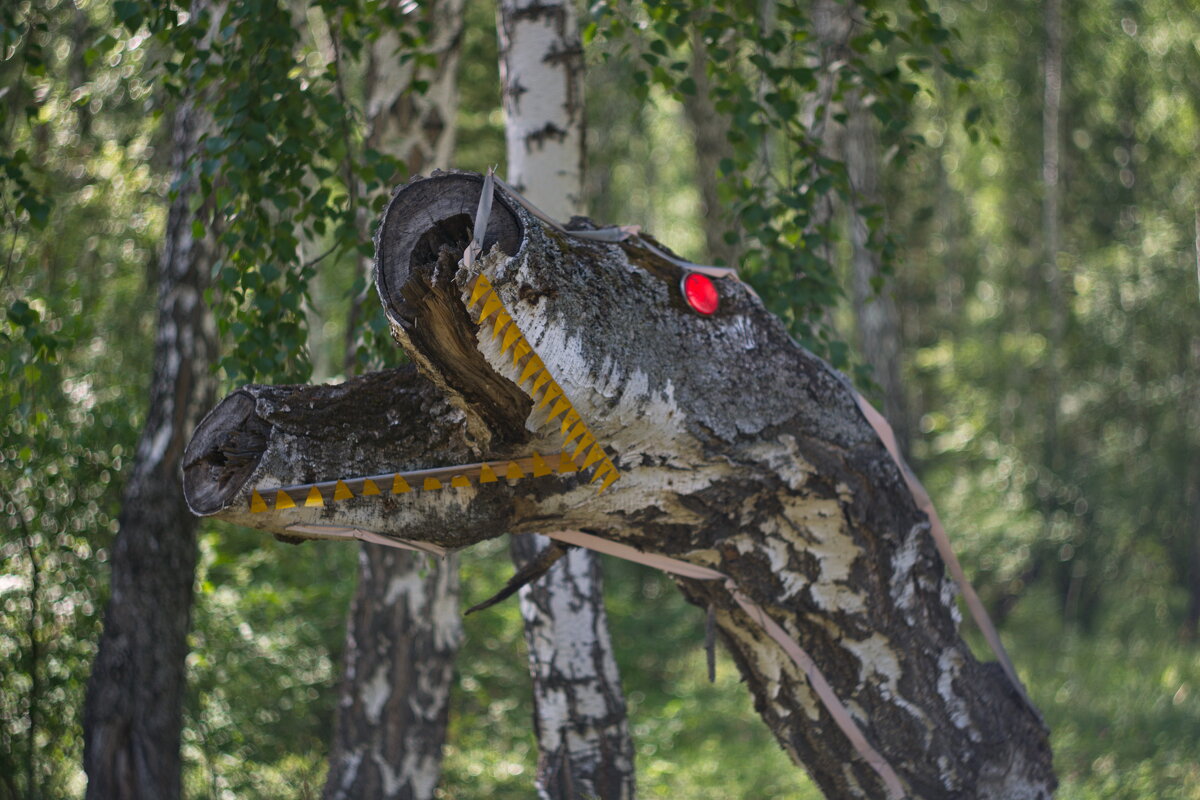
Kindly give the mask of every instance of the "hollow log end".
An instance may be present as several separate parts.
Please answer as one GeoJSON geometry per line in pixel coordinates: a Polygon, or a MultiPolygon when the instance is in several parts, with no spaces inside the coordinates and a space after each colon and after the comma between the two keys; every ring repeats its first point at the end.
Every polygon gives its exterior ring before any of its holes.
{"type": "Polygon", "coordinates": [[[228,396],[202,420],[185,450],[183,472],[184,495],[191,511],[200,516],[212,515],[225,508],[239,492],[258,464],[266,448],[270,426],[255,414],[255,399],[247,393],[239,391],[228,396]]]}
{"type": "MultiPolygon", "coordinates": [[[[471,241],[476,213],[483,185],[483,176],[471,173],[434,171],[429,178],[418,176],[396,190],[384,213],[376,234],[375,280],[377,291],[392,322],[411,328],[419,312],[420,281],[414,273],[431,270],[436,267],[441,250],[447,247],[460,255],[471,241]]],[[[483,244],[483,252],[489,252],[495,244],[509,256],[517,254],[524,240],[524,228],[518,216],[501,193],[496,192],[483,244]]]]}

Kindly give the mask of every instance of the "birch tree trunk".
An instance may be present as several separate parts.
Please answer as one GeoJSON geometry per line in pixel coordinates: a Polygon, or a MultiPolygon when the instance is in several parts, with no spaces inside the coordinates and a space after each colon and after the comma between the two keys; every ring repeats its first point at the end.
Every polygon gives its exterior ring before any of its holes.
{"type": "Polygon", "coordinates": [[[846,379],[792,340],[756,297],[733,280],[719,280],[719,309],[707,317],[692,312],[678,292],[683,270],[634,240],[611,245],[570,237],[545,226],[505,192],[496,192],[483,244],[487,256],[467,264],[459,256],[469,241],[482,180],[478,175],[443,174],[405,186],[393,197],[377,238],[377,285],[395,336],[423,373],[370,376],[339,387],[256,387],[233,394],[205,418],[189,446],[185,488],[194,511],[293,536],[339,538],[352,531],[430,546],[458,548],[498,535],[584,530],[639,553],[719,571],[727,580],[678,579],[688,599],[710,609],[764,719],[781,744],[831,798],[877,798],[889,794],[879,761],[889,764],[900,792],[912,798],[1050,798],[1055,787],[1047,730],[998,665],[979,663],[959,635],[954,589],[905,477],[864,416],[846,379]],[[594,470],[491,481],[458,465],[457,487],[376,495],[356,476],[562,451],[561,404],[538,405],[551,391],[519,377],[535,354],[582,423],[620,478],[601,494],[588,481],[594,470]],[[839,724],[794,651],[808,652],[852,722],[839,724]],[[341,501],[294,504],[315,481],[344,478],[341,501]],[[514,338],[492,336],[493,320],[501,310],[530,350],[513,364],[514,338]],[[496,296],[481,324],[481,298],[470,299],[479,275],[487,275],[496,296]],[[852,730],[881,757],[869,761],[852,730]],[[391,395],[371,387],[394,380],[391,395]]]}
{"type": "MultiPolygon", "coordinates": [[[[618,672],[607,627],[599,557],[585,550],[574,550],[558,562],[538,581],[521,589],[520,603],[529,655],[539,753],[536,783],[540,797],[555,800],[593,799],[626,800],[635,792],[634,754],[618,672]]],[[[584,212],[583,185],[585,153],[582,46],[571,0],[501,0],[499,7],[500,66],[506,123],[508,178],[550,217],[565,220],[584,212]]],[[[534,535],[512,539],[513,561],[522,565],[551,543],[543,537],[534,535]]]]}
{"type": "MultiPolygon", "coordinates": [[[[196,189],[194,182],[184,182],[170,207],[159,271],[155,359],[150,389],[150,408],[122,501],[118,533],[111,553],[111,590],[104,626],[87,691],[84,712],[84,762],[89,800],[169,800],[180,796],[180,736],[196,552],[196,518],[187,510],[178,477],[187,436],[213,399],[215,384],[210,370],[215,358],[215,329],[202,293],[207,286],[212,254],[208,241],[194,238],[189,203],[196,189]]],[[[198,111],[185,99],[175,114],[173,136],[173,169],[178,176],[197,145],[200,127],[198,111]]]]}
{"type": "MultiPolygon", "coordinates": [[[[418,554],[367,543],[360,550],[358,583],[348,622],[339,704],[324,795],[327,800],[347,800],[368,797],[384,800],[431,800],[438,783],[449,712],[454,661],[462,638],[457,554],[430,560],[418,554]]],[[[412,174],[436,166],[447,166],[453,150],[457,99],[456,81],[463,25],[463,0],[436,0],[422,9],[431,27],[436,65],[417,69],[412,61],[397,64],[399,40],[394,31],[384,31],[368,50],[365,86],[369,146],[402,159],[412,174]],[[414,79],[429,83],[424,93],[413,90],[414,79]]],[[[346,362],[353,363],[352,348],[358,345],[355,324],[362,298],[352,308],[346,362]]]]}

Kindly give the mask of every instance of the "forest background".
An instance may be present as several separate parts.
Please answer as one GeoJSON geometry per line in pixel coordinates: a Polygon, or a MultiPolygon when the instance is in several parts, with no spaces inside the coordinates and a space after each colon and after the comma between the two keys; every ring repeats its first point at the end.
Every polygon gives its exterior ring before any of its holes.
{"type": "MultiPolygon", "coordinates": [[[[1052,732],[1063,798],[1200,798],[1200,168],[1200,19],[1188,0],[1065,4],[1054,24],[1044,3],[977,1],[929,5],[951,29],[955,73],[913,66],[902,114],[906,145],[888,144],[889,116],[876,114],[883,136],[877,217],[890,235],[878,302],[895,301],[903,424],[911,433],[911,455],[1052,732]]],[[[160,43],[141,26],[142,5],[51,2],[9,4],[0,14],[0,168],[0,285],[6,316],[0,324],[0,494],[6,526],[0,549],[0,791],[11,798],[81,796],[82,701],[107,597],[107,566],[122,490],[144,415],[154,342],[156,273],[171,189],[170,108],[160,43]]],[[[185,786],[188,797],[317,797],[322,784],[356,556],[354,547],[314,544],[293,548],[246,530],[206,523],[201,530],[184,730],[185,786]]],[[[606,594],[637,749],[639,790],[646,796],[817,798],[756,718],[731,662],[720,659],[716,684],[705,681],[703,618],[657,573],[608,560],[606,594]]],[[[705,166],[687,96],[625,39],[600,37],[588,43],[589,199],[593,219],[641,225],[688,258],[705,263],[718,254],[705,229],[746,227],[745,191],[723,184],[723,214],[704,209],[705,166]]],[[[512,603],[469,618],[456,681],[443,793],[446,798],[527,797],[536,759],[519,613],[512,603]]],[[[244,312],[224,319],[225,390],[248,377],[329,379],[345,374],[346,319],[361,282],[355,209],[332,192],[345,222],[310,241],[308,298],[293,308],[293,329],[259,326],[244,312]]],[[[464,28],[455,166],[477,170],[505,161],[493,6],[471,0],[464,28]]],[[[836,281],[811,341],[883,398],[856,340],[850,221],[841,205],[825,227],[836,281]]],[[[295,78],[315,91],[326,68],[320,3],[291,14],[295,78]]],[[[467,604],[487,597],[511,571],[503,545],[492,541],[464,554],[462,577],[467,604]]],[[[748,257],[747,271],[774,307],[790,308],[786,287],[748,257]]],[[[402,164],[362,161],[378,192],[404,179],[402,164]]],[[[356,97],[349,76],[328,113],[354,124],[356,97]]],[[[378,330],[383,319],[370,297],[363,312],[378,330]]],[[[582,19],[611,25],[599,6],[582,19]]]]}

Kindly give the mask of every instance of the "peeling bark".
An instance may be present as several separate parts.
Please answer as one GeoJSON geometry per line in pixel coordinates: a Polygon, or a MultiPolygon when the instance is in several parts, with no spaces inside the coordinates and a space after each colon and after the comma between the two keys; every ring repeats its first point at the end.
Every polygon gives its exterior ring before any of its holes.
{"type": "MultiPolygon", "coordinates": [[[[245,478],[230,478],[222,498],[199,509],[272,531],[305,516],[343,524],[372,524],[379,534],[454,547],[470,545],[504,530],[527,534],[574,528],[721,572],[813,657],[870,742],[895,769],[911,798],[1049,798],[1055,786],[1046,729],[996,665],[979,663],[959,636],[954,587],[899,470],[860,411],[845,378],[797,344],[744,286],[719,279],[721,307],[709,318],[691,312],[679,294],[680,268],[651,254],[634,241],[614,245],[583,241],[550,231],[499,192],[490,230],[507,230],[512,238],[466,270],[442,255],[433,269],[422,273],[415,219],[434,231],[439,220],[425,201],[435,194],[444,208],[471,208],[482,184],[476,175],[444,174],[401,188],[388,208],[377,240],[377,281],[397,338],[434,379],[419,396],[447,394],[442,413],[428,418],[407,445],[389,433],[396,454],[370,458],[374,425],[358,422],[364,439],[322,459],[305,454],[300,438],[320,435],[308,417],[321,409],[276,406],[262,455],[245,478]],[[425,466],[464,462],[420,446],[440,429],[488,457],[531,449],[552,453],[562,440],[531,402],[511,412],[525,415],[524,438],[467,436],[483,414],[454,384],[456,368],[414,334],[402,300],[407,281],[429,278],[446,290],[442,318],[476,333],[476,351],[492,371],[480,388],[493,398],[514,384],[512,360],[469,316],[462,296],[476,272],[487,274],[508,312],[620,470],[622,477],[603,495],[586,485],[586,473],[407,495],[402,498],[357,497],[315,509],[249,514],[252,489],[287,483],[306,471],[310,480],[365,473],[366,460],[387,461],[422,452],[425,466]]],[[[883,797],[881,781],[830,718],[798,666],[718,582],[680,581],[687,597],[714,610],[718,627],[755,698],[756,707],[781,744],[830,797],[883,797]]],[[[318,387],[366,417],[380,401],[349,387],[318,387]]],[[[220,441],[231,430],[214,411],[192,443],[220,441]]],[[[421,414],[420,406],[402,396],[385,410],[401,420],[421,414]]],[[[197,474],[188,497],[206,484],[197,474]]]]}
{"type": "MultiPolygon", "coordinates": [[[[210,369],[215,357],[215,329],[203,297],[211,262],[211,245],[193,237],[189,203],[196,189],[194,182],[185,182],[170,208],[159,275],[157,332],[149,411],[122,500],[118,534],[111,554],[111,594],[83,708],[84,768],[88,776],[88,800],[170,800],[180,795],[180,735],[196,551],[195,520],[184,503],[178,473],[186,439],[204,409],[212,404],[215,385],[210,369]]],[[[199,138],[198,112],[185,100],[174,120],[174,169],[180,175],[199,138]]]]}

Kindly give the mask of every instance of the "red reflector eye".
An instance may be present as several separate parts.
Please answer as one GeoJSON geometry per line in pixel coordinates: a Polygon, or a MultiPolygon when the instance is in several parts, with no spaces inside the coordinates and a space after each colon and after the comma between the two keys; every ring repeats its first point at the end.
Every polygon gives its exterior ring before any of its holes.
{"type": "Polygon", "coordinates": [[[700,314],[709,315],[716,311],[719,301],[718,292],[712,280],[704,275],[692,272],[685,275],[681,283],[682,292],[689,306],[700,314]]]}

